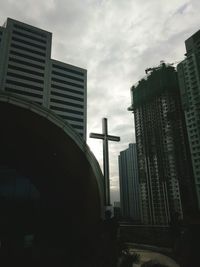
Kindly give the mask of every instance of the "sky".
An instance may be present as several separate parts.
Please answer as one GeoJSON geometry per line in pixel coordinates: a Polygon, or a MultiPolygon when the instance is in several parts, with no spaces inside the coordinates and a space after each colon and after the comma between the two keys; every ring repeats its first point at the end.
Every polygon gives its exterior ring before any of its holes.
{"type": "Polygon", "coordinates": [[[109,142],[111,189],[111,201],[119,201],[119,181],[118,156],[120,152],[128,148],[129,143],[135,142],[134,129],[134,115],[126,109],[131,105],[130,87],[144,76],[146,68],[158,66],[163,59],[166,63],[175,63],[184,59],[185,50],[184,41],[200,28],[200,18],[199,14],[200,6],[200,0],[82,0],[0,0],[0,26],[4,23],[8,17],[18,20],[53,33],[52,46],[52,58],[87,69],[87,142],[102,167],[102,140],[88,138],[90,132],[102,133],[102,118],[107,117],[109,134],[120,136],[121,142],[109,142]]]}

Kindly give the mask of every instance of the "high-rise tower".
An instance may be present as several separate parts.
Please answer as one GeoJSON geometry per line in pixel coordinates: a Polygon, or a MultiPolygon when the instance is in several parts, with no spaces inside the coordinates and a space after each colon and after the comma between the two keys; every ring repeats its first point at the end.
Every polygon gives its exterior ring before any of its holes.
{"type": "Polygon", "coordinates": [[[15,20],[8,18],[5,24],[0,29],[0,90],[6,91],[28,99],[51,110],[67,122],[86,140],[86,120],[87,74],[87,70],[51,59],[51,49],[52,35],[51,33],[15,20]]]}
{"type": "Polygon", "coordinates": [[[185,60],[184,60],[177,66],[181,95],[182,104],[184,112],[190,149],[191,153],[193,170],[195,179],[195,185],[196,193],[198,200],[198,206],[200,211],[200,30],[185,41],[186,51],[187,51],[185,60]]]}
{"type": "Polygon", "coordinates": [[[148,75],[144,79],[140,80],[138,84],[132,87],[132,106],[128,109],[134,111],[136,140],[138,157],[139,176],[140,186],[140,192],[142,204],[142,220],[144,223],[157,224],[168,224],[171,220],[173,216],[177,213],[183,218],[191,208],[193,204],[193,192],[191,187],[192,175],[189,156],[186,145],[187,139],[185,134],[184,123],[181,107],[177,77],[177,73],[173,67],[163,63],[155,68],[147,69],[148,75]]]}
{"type": "Polygon", "coordinates": [[[118,159],[119,163],[119,167],[120,189],[120,194],[121,212],[124,217],[133,219],[136,223],[141,221],[140,206],[141,205],[140,200],[139,186],[138,175],[138,164],[137,159],[136,144],[129,144],[129,148],[123,151],[121,151],[118,159]]]}

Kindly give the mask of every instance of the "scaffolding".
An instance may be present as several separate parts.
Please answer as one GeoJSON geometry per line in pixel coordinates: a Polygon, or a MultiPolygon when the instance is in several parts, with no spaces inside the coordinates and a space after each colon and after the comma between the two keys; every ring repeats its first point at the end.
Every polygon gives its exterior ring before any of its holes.
{"type": "Polygon", "coordinates": [[[137,85],[132,87],[132,101],[133,99],[132,106],[133,110],[141,105],[146,103],[147,102],[148,102],[156,96],[158,96],[167,91],[172,94],[176,92],[178,88],[177,87],[177,75],[173,66],[167,65],[163,62],[159,67],[146,69],[146,72],[151,70],[151,73],[141,80],[139,82],[137,85]]]}

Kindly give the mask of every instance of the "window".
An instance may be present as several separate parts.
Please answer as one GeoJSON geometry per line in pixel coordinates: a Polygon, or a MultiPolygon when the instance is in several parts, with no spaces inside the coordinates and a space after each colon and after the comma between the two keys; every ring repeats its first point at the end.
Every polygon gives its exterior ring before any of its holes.
{"type": "Polygon", "coordinates": [[[82,98],[77,97],[69,95],[56,92],[51,92],[51,96],[52,95],[58,96],[70,99],[77,100],[83,102],[84,102],[84,99],[82,98]]]}
{"type": "Polygon", "coordinates": [[[10,53],[14,55],[29,59],[33,60],[34,61],[45,63],[45,60],[43,59],[41,59],[28,55],[18,52],[11,50],[10,53]]]}
{"type": "Polygon", "coordinates": [[[83,126],[71,124],[71,126],[77,129],[83,129],[83,126]]]}
{"type": "Polygon", "coordinates": [[[20,79],[34,82],[38,83],[43,84],[43,80],[38,79],[27,76],[21,75],[16,73],[8,72],[7,71],[7,75],[11,77],[19,78],[20,79]]]}
{"type": "Polygon", "coordinates": [[[42,37],[46,38],[46,36],[43,32],[35,30],[36,29],[31,28],[27,28],[23,26],[18,24],[14,24],[14,26],[15,28],[23,30],[37,35],[42,37]]]}
{"type": "Polygon", "coordinates": [[[46,40],[40,39],[36,37],[29,35],[26,34],[16,30],[13,30],[13,33],[23,37],[37,41],[41,43],[42,43],[46,44],[46,40]]]}
{"type": "Polygon", "coordinates": [[[64,119],[70,120],[74,121],[83,122],[83,119],[72,117],[64,115],[58,115],[64,119]]]}
{"type": "Polygon", "coordinates": [[[78,104],[65,101],[56,99],[51,99],[51,102],[62,104],[67,105],[73,106],[74,107],[83,108],[83,105],[78,104]]]}
{"type": "Polygon", "coordinates": [[[61,73],[56,71],[52,71],[52,74],[58,75],[59,76],[64,77],[78,81],[83,82],[84,82],[84,79],[75,77],[67,74],[61,73]]]}
{"type": "Polygon", "coordinates": [[[83,115],[83,112],[81,111],[72,110],[68,108],[59,107],[53,106],[51,104],[50,108],[53,110],[61,111],[65,111],[71,113],[81,115],[83,115]]]}
{"type": "Polygon", "coordinates": [[[5,86],[6,91],[10,92],[15,93],[26,96],[30,96],[40,98],[41,98],[42,100],[43,96],[35,93],[25,91],[16,89],[10,88],[6,86],[6,88],[5,86]]]}
{"type": "Polygon", "coordinates": [[[14,37],[12,37],[12,40],[15,41],[28,45],[34,47],[38,48],[42,50],[46,50],[46,47],[41,45],[36,44],[32,42],[26,41],[22,39],[14,37]]]}
{"type": "Polygon", "coordinates": [[[77,84],[70,82],[66,81],[56,78],[54,78],[53,76],[52,81],[58,82],[62,84],[65,84],[73,86],[80,88],[84,88],[84,86],[82,85],[77,84]]]}
{"type": "Polygon", "coordinates": [[[9,61],[21,64],[35,68],[43,70],[45,69],[45,67],[37,64],[25,61],[21,59],[18,59],[13,57],[9,57],[9,61]]]}
{"type": "Polygon", "coordinates": [[[53,68],[54,66],[55,68],[63,70],[69,72],[79,75],[84,76],[84,73],[83,73],[79,71],[75,70],[65,67],[59,65],[53,64],[53,68]]]}
{"type": "Polygon", "coordinates": [[[20,45],[14,44],[12,42],[11,47],[19,49],[25,51],[35,54],[42,56],[46,57],[45,56],[45,53],[40,52],[26,47],[24,47],[20,45]]]}
{"type": "Polygon", "coordinates": [[[39,91],[43,91],[43,88],[41,87],[35,86],[37,85],[32,85],[27,83],[15,81],[8,79],[6,79],[6,83],[19,86],[23,86],[22,87],[34,89],[39,91]]]}

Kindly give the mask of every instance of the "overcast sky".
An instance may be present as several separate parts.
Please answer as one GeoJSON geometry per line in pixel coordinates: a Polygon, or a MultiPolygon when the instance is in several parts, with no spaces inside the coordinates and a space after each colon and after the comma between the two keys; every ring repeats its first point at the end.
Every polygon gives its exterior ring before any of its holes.
{"type": "MultiPolygon", "coordinates": [[[[134,142],[134,117],[127,109],[131,102],[130,95],[130,87],[145,75],[145,68],[156,66],[163,60],[170,63],[184,59],[185,50],[184,41],[200,28],[200,0],[81,0],[0,0],[0,25],[4,23],[7,17],[13,18],[43,29],[53,33],[52,58],[88,69],[88,117],[87,132],[102,132],[102,117],[108,117],[109,134],[121,136],[121,143],[113,142],[109,144],[110,152],[111,196],[112,200],[119,200],[118,156],[121,151],[127,148],[129,143],[134,142]]],[[[102,167],[102,141],[88,138],[87,142],[102,167]]]]}

